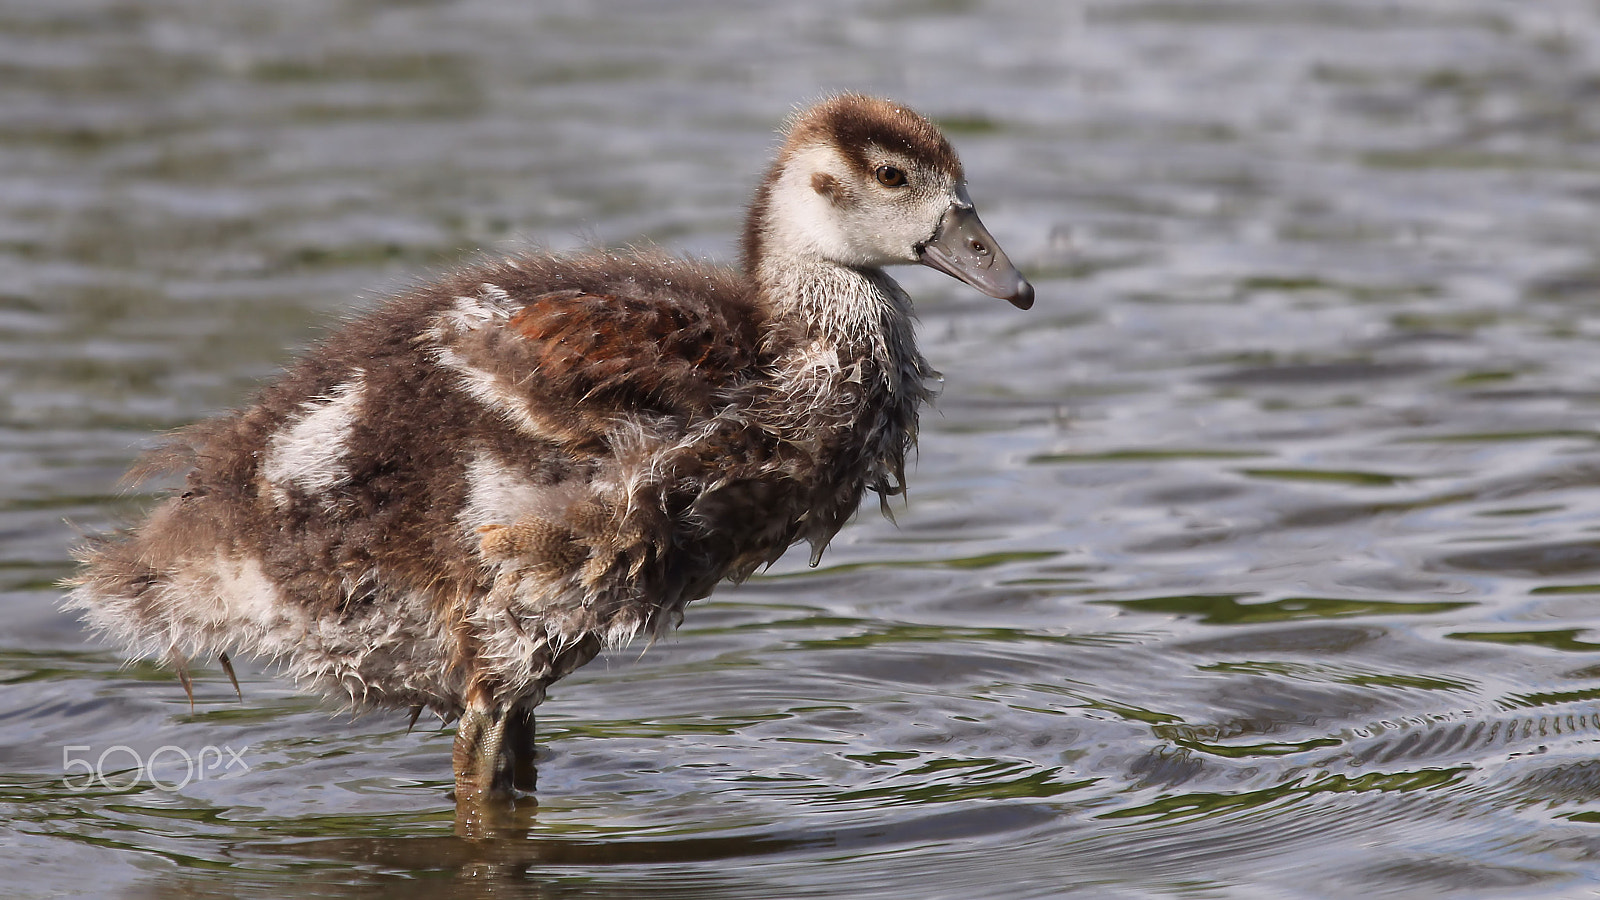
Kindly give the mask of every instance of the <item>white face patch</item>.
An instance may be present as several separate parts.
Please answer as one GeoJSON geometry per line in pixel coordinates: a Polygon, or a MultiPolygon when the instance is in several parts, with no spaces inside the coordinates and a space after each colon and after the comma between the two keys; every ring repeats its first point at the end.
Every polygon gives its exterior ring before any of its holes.
{"type": "Polygon", "coordinates": [[[268,441],[265,458],[261,465],[261,475],[273,488],[275,502],[281,506],[288,502],[288,488],[296,488],[311,496],[318,496],[347,481],[350,476],[345,463],[352,427],[365,397],[364,371],[357,369],[355,378],[332,389],[326,396],[315,398],[302,404],[299,414],[268,441]]]}
{"type": "Polygon", "coordinates": [[[903,188],[887,188],[869,176],[865,179],[829,144],[812,144],[798,148],[786,160],[770,194],[768,251],[777,255],[811,256],[849,267],[873,267],[917,262],[915,247],[932,236],[954,196],[955,186],[947,174],[927,170],[902,155],[873,150],[873,158],[907,172],[911,181],[903,188]],[[817,189],[818,177],[839,186],[844,203],[817,189]]]}
{"type": "Polygon", "coordinates": [[[774,244],[807,252],[825,259],[851,265],[865,265],[864,255],[839,229],[840,212],[833,200],[817,191],[812,178],[819,173],[829,176],[836,182],[849,183],[849,165],[832,147],[817,145],[800,149],[793,155],[775,184],[770,195],[771,211],[769,221],[774,229],[782,229],[782,233],[772,235],[774,244]]]}

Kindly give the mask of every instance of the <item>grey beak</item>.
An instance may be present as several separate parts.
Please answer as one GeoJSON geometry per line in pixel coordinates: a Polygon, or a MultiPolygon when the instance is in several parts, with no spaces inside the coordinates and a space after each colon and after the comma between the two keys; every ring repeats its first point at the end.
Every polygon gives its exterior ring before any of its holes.
{"type": "Polygon", "coordinates": [[[971,204],[960,198],[947,209],[933,237],[917,247],[918,262],[950,275],[992,297],[1006,300],[1019,309],[1029,309],[1034,303],[1034,288],[1012,264],[982,223],[971,204]]]}

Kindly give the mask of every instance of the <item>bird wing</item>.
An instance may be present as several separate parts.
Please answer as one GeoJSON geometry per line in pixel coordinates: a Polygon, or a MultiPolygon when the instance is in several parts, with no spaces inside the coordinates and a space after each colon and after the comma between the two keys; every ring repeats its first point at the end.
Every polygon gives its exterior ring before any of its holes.
{"type": "Polygon", "coordinates": [[[542,628],[563,634],[604,633],[613,642],[665,622],[684,602],[707,593],[744,552],[731,537],[700,534],[690,541],[696,498],[759,454],[750,450],[766,438],[730,423],[723,413],[759,372],[761,333],[744,285],[724,272],[659,258],[640,266],[633,257],[603,257],[590,264],[533,260],[464,274],[432,305],[432,317],[419,334],[434,362],[450,371],[456,385],[500,421],[495,428],[478,431],[465,472],[465,504],[459,518],[479,533],[478,558],[495,567],[522,609],[539,609],[542,628]]]}
{"type": "Polygon", "coordinates": [[[733,385],[758,364],[758,330],[738,285],[715,270],[666,266],[656,259],[646,275],[622,276],[598,266],[574,266],[555,277],[514,268],[486,274],[473,292],[455,297],[422,336],[433,345],[435,359],[456,372],[464,388],[527,436],[573,446],[595,445],[622,417],[685,424],[714,413],[733,385]]]}

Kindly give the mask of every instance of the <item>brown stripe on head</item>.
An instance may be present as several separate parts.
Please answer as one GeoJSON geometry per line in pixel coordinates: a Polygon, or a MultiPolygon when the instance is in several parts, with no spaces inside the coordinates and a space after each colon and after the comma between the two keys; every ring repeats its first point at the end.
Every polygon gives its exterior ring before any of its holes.
{"type": "Polygon", "coordinates": [[[870,175],[875,165],[869,154],[871,148],[903,154],[920,163],[947,171],[957,182],[964,177],[961,164],[950,144],[938,128],[925,118],[905,106],[890,101],[857,94],[842,94],[820,102],[796,115],[790,122],[785,141],[784,156],[806,145],[825,144],[835,147],[852,167],[864,176],[870,175]]]}
{"type": "MultiPolygon", "coordinates": [[[[804,149],[816,146],[832,147],[854,171],[858,182],[868,181],[881,161],[872,159],[873,153],[890,153],[905,156],[917,164],[948,173],[954,183],[964,181],[964,171],[953,149],[936,126],[907,107],[882,99],[847,93],[831,97],[795,114],[786,125],[784,146],[758,187],[747,214],[741,245],[745,273],[755,273],[760,268],[772,190],[786,163],[804,149]]],[[[838,206],[849,201],[849,185],[829,175],[811,184],[812,189],[838,206]]]]}

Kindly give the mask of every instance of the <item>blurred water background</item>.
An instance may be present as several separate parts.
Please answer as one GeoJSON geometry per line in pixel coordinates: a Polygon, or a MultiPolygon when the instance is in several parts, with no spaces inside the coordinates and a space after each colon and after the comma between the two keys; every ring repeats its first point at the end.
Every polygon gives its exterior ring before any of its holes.
{"type": "Polygon", "coordinates": [[[10,897],[1097,897],[1590,896],[1600,888],[1600,144],[1600,6],[1586,0],[811,0],[805,3],[455,0],[5,0],[0,3],[0,891],[10,897]],[[928,271],[907,272],[928,356],[948,377],[896,525],[864,513],[813,571],[799,551],[764,576],[698,604],[673,638],[598,660],[559,686],[541,712],[540,807],[521,833],[473,844],[452,837],[448,728],[406,731],[404,715],[348,718],[258,668],[244,671],[242,705],[217,670],[202,670],[193,714],[170,670],[123,662],[55,608],[75,537],[138,513],[151,497],[117,492],[117,477],[156,434],[234,405],[316,336],[410,280],[494,249],[639,241],[731,260],[743,206],[791,106],[843,87],[896,96],[941,122],[958,145],[987,224],[1040,288],[1037,307],[1023,314],[928,271]],[[63,772],[77,758],[106,769],[104,784],[63,772]]]}

